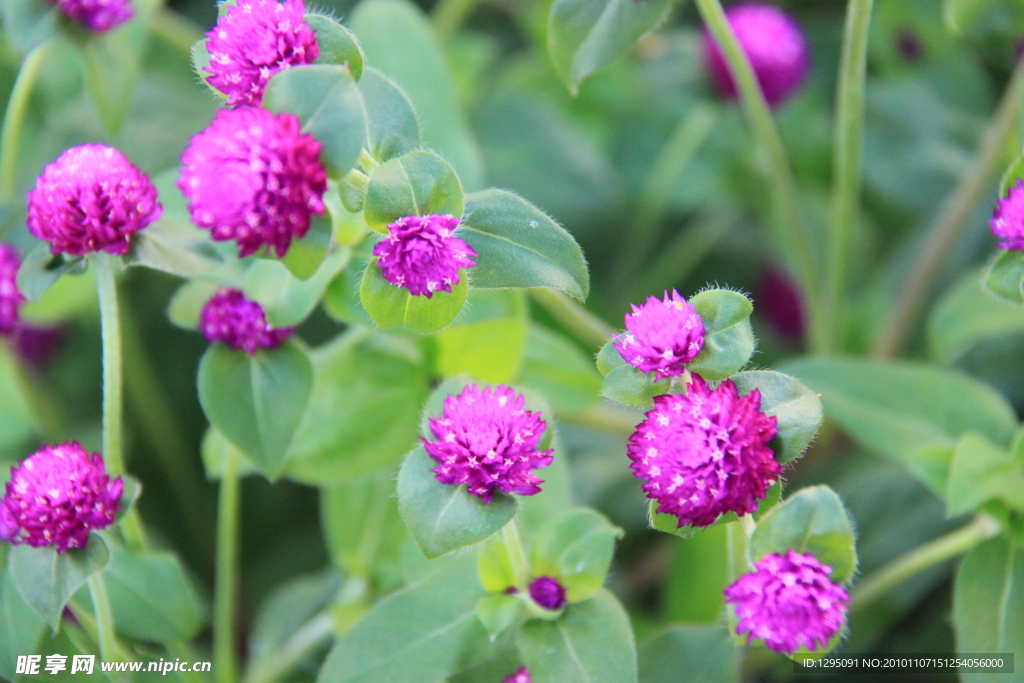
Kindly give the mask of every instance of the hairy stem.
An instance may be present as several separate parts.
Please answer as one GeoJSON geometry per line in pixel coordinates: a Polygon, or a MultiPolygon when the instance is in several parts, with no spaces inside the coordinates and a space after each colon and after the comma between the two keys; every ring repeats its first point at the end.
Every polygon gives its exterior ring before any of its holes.
{"type": "Polygon", "coordinates": [[[530,288],[529,292],[532,298],[543,307],[556,319],[583,342],[597,349],[604,345],[614,332],[612,327],[561,291],[550,288],[530,288]]]}
{"type": "Polygon", "coordinates": [[[42,66],[54,44],[51,40],[32,49],[22,65],[14,85],[6,108],[0,140],[0,202],[15,202],[15,183],[19,151],[22,135],[22,127],[34,87],[42,66]]]}
{"type": "Polygon", "coordinates": [[[985,515],[978,515],[973,521],[963,527],[922,545],[898,558],[872,575],[859,582],[851,592],[850,610],[855,610],[866,606],[885,595],[902,583],[928,568],[940,564],[969,551],[975,546],[999,533],[1000,525],[996,520],[985,515]]]}
{"type": "Polygon", "coordinates": [[[1011,142],[1017,130],[1021,99],[1024,94],[1024,59],[1017,66],[1012,79],[1004,94],[994,117],[984,134],[977,154],[973,162],[963,175],[957,188],[938,212],[935,220],[927,231],[893,307],[873,350],[873,356],[886,359],[898,354],[906,344],[933,288],[934,282],[968,226],[978,206],[988,191],[990,182],[1000,171],[1011,142]]]}
{"type": "Polygon", "coordinates": [[[855,235],[862,180],[862,146],[868,37],[874,0],[848,0],[843,47],[837,92],[837,111],[834,138],[834,170],[831,231],[829,236],[828,275],[823,313],[831,323],[827,327],[827,335],[820,340],[822,345],[817,352],[835,351],[839,329],[844,313],[842,306],[855,235]]]}
{"type": "Polygon", "coordinates": [[[239,454],[232,445],[226,452],[220,482],[217,536],[214,617],[213,627],[215,680],[219,683],[234,683],[237,679],[238,664],[236,655],[235,626],[238,572],[240,499],[239,454]]]}
{"type": "Polygon", "coordinates": [[[118,658],[119,648],[115,633],[113,615],[104,578],[102,573],[95,573],[89,577],[88,584],[93,605],[98,639],[101,655],[104,660],[109,661],[118,658]]]}

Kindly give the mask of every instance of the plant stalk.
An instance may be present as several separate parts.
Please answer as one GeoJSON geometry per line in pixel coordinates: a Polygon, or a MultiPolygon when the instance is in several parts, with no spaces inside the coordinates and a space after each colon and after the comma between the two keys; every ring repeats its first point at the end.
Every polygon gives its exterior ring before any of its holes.
{"type": "Polygon", "coordinates": [[[104,578],[102,573],[95,573],[88,578],[88,584],[93,605],[101,657],[107,662],[118,658],[119,648],[115,632],[113,615],[104,578]]]}
{"type": "Polygon", "coordinates": [[[898,558],[862,581],[851,591],[850,611],[862,608],[884,596],[903,582],[924,570],[947,561],[970,550],[975,546],[999,533],[1000,525],[996,520],[980,513],[973,521],[963,527],[922,545],[898,558]]]}
{"type": "Polygon", "coordinates": [[[556,319],[578,338],[589,346],[598,349],[605,344],[615,331],[612,327],[561,291],[550,288],[532,288],[528,290],[532,298],[543,307],[556,319]]]}
{"type": "Polygon", "coordinates": [[[0,134],[0,201],[7,203],[15,202],[15,185],[18,159],[22,134],[22,128],[34,87],[46,58],[54,45],[54,41],[47,41],[34,48],[27,56],[21,67],[12,90],[5,113],[2,130],[0,134]]]}
{"type": "Polygon", "coordinates": [[[502,528],[502,535],[512,569],[516,587],[521,591],[527,592],[530,578],[529,569],[516,522],[513,518],[502,528]]]}
{"type": "Polygon", "coordinates": [[[238,672],[235,635],[236,604],[238,583],[240,496],[239,455],[236,449],[232,446],[227,449],[220,482],[217,533],[214,620],[213,627],[215,680],[219,683],[236,683],[238,672]]]}
{"type": "Polygon", "coordinates": [[[820,340],[822,347],[814,349],[823,354],[836,349],[844,315],[843,304],[850,262],[855,242],[856,228],[862,183],[862,150],[867,52],[869,31],[874,0],[848,0],[843,46],[837,93],[837,111],[834,138],[834,179],[832,203],[832,219],[829,243],[828,279],[822,311],[828,320],[827,335],[820,340]]]}
{"type": "Polygon", "coordinates": [[[1020,60],[992,121],[984,134],[977,154],[972,164],[964,173],[956,189],[939,211],[909,269],[910,273],[904,283],[873,349],[873,355],[878,358],[889,358],[901,352],[908,340],[932,290],[935,280],[965,231],[978,206],[987,194],[991,180],[999,173],[1017,129],[1021,99],[1024,94],[1024,60],[1020,60]]]}

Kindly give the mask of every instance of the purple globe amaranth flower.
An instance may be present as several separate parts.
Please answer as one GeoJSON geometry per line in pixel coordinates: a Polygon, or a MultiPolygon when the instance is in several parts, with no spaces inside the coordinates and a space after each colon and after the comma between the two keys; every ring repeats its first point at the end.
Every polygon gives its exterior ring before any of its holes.
{"type": "MultiPolygon", "coordinates": [[[[781,104],[800,88],[810,71],[809,51],[801,29],[791,17],[777,7],[761,3],[742,3],[730,7],[726,13],[730,24],[751,65],[768,103],[773,106],[781,104]]],[[[733,99],[737,97],[737,86],[730,72],[722,50],[706,28],[704,34],[704,50],[705,62],[717,89],[723,96],[733,99]]]]}
{"type": "Polygon", "coordinates": [[[252,356],[262,349],[271,349],[280,346],[293,331],[293,328],[273,328],[269,326],[264,310],[260,304],[245,297],[242,291],[225,287],[208,300],[201,312],[199,323],[199,329],[209,341],[225,343],[235,350],[243,350],[252,356]]]}
{"type": "Polygon", "coordinates": [[[38,371],[44,370],[50,363],[63,346],[67,335],[67,325],[63,324],[53,325],[35,325],[23,323],[19,325],[12,335],[13,346],[17,355],[23,363],[38,371]]]}
{"type": "Polygon", "coordinates": [[[53,4],[57,6],[60,12],[72,20],[84,26],[91,31],[99,33],[108,31],[131,19],[134,15],[134,11],[129,4],[129,0],[48,0],[53,4]]]}
{"type": "Polygon", "coordinates": [[[530,596],[534,602],[545,609],[553,611],[561,609],[566,604],[566,590],[562,584],[554,577],[546,576],[541,576],[534,579],[531,583],[529,587],[530,596]]]}
{"type": "Polygon", "coordinates": [[[388,226],[388,237],[374,245],[373,254],[377,257],[382,275],[388,282],[408,290],[413,295],[431,298],[436,291],[452,292],[452,285],[460,284],[459,269],[474,267],[477,254],[465,241],[453,236],[460,219],[449,215],[406,216],[388,226]]]}
{"type": "Polygon", "coordinates": [[[8,335],[13,333],[18,327],[20,316],[20,308],[25,299],[18,288],[17,283],[17,274],[20,266],[20,262],[16,250],[9,245],[0,242],[0,335],[8,335]]]}
{"type": "Polygon", "coordinates": [[[158,219],[163,214],[156,188],[145,174],[137,168],[118,150],[101,144],[85,144],[67,150],[45,168],[28,195],[28,229],[37,238],[51,243],[51,252],[79,255],[102,251],[117,255],[127,253],[132,235],[158,219]]]}
{"type": "Polygon", "coordinates": [[[320,160],[321,144],[311,135],[301,133],[300,119],[289,113],[274,114],[256,107],[220,111],[209,127],[193,137],[182,157],[183,171],[177,185],[190,201],[188,206],[193,220],[199,227],[210,230],[214,241],[237,241],[240,257],[246,257],[266,247],[274,250],[278,257],[284,257],[292,241],[307,234],[312,214],[321,215],[324,211],[323,195],[327,188],[327,174],[320,160]]]}
{"type": "Polygon", "coordinates": [[[788,550],[785,555],[769,554],[755,564],[755,571],[742,576],[724,590],[726,601],[735,605],[738,622],[736,630],[737,635],[747,634],[748,643],[755,638],[763,640],[767,647],[779,653],[792,654],[802,647],[812,651],[825,646],[842,628],[848,608],[849,598],[846,590],[829,579],[832,569],[811,555],[788,550]]]}
{"type": "Polygon", "coordinates": [[[314,34],[304,19],[305,9],[302,0],[286,0],[282,3],[272,0],[240,0],[236,5],[230,6],[214,27],[206,33],[210,63],[204,70],[211,75],[208,80],[216,88],[227,96],[227,105],[260,105],[268,82],[275,73],[292,67],[314,63],[320,53],[314,34]]]}
{"type": "Polygon", "coordinates": [[[1009,189],[1006,197],[999,199],[990,222],[990,229],[999,241],[999,247],[1008,250],[1024,250],[1024,181],[1018,179],[1009,189]]]}
{"type": "Polygon", "coordinates": [[[0,515],[0,534],[13,544],[26,544],[34,547],[55,546],[59,554],[71,548],[85,548],[90,531],[104,528],[112,524],[120,507],[123,485],[121,478],[111,480],[105,470],[103,459],[97,454],[90,455],[76,441],[63,444],[44,447],[12,468],[2,505],[5,512],[0,515]]]}
{"type": "Polygon", "coordinates": [[[673,376],[681,376],[685,371],[685,364],[693,360],[700,352],[704,344],[705,330],[702,320],[694,307],[674,290],[670,294],[665,291],[663,300],[651,295],[640,307],[632,305],[632,312],[625,315],[625,325],[627,332],[614,340],[613,345],[626,362],[646,373],[655,371],[657,379],[673,376]]]}
{"type": "Polygon", "coordinates": [[[496,490],[523,495],[533,495],[541,491],[539,484],[544,482],[531,472],[546,467],[553,461],[552,450],[541,451],[536,447],[547,425],[539,413],[524,409],[524,397],[505,385],[481,389],[476,385],[468,385],[459,395],[448,395],[441,417],[429,419],[429,427],[436,441],[421,440],[427,452],[440,465],[433,470],[438,481],[451,485],[467,484],[467,490],[489,504],[496,490]]]}
{"type": "Polygon", "coordinates": [[[647,481],[642,487],[647,496],[658,503],[658,512],[675,515],[679,525],[708,526],[728,511],[743,515],[752,513],[782,472],[768,443],[777,434],[776,418],[760,411],[761,395],[756,389],[741,398],[732,380],[726,380],[713,391],[699,375],[693,375],[686,395],[671,394],[654,397],[654,408],[648,412],[630,439],[627,451],[635,476],[647,481]]]}
{"type": "Polygon", "coordinates": [[[532,683],[532,680],[526,667],[522,667],[517,671],[505,679],[504,679],[503,683],[532,683]]]}

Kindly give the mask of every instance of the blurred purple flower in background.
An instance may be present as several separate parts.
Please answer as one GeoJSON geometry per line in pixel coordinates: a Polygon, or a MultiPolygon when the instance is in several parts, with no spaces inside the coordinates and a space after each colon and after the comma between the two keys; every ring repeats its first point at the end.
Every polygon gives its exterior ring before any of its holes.
{"type": "Polygon", "coordinates": [[[235,350],[243,350],[252,356],[260,350],[276,348],[293,332],[293,327],[273,328],[269,326],[262,306],[257,302],[247,299],[241,290],[226,288],[216,293],[205,305],[200,315],[199,329],[209,341],[225,343],[235,350]]]}
{"type": "Polygon", "coordinates": [[[48,0],[52,4],[56,5],[62,14],[93,32],[106,32],[130,20],[134,15],[134,11],[130,6],[129,0],[48,0]]]}

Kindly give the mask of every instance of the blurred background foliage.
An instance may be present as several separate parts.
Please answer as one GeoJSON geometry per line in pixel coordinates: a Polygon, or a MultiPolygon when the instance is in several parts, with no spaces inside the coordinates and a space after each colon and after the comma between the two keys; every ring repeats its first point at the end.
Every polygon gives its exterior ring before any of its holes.
{"type": "MultiPolygon", "coordinates": [[[[347,0],[320,0],[309,6],[329,10],[356,30],[371,62],[403,83],[421,114],[428,143],[453,160],[470,190],[489,185],[515,190],[565,225],[580,241],[592,267],[591,310],[617,328],[627,304],[674,287],[687,297],[711,282],[752,293],[758,365],[766,368],[803,351],[799,295],[787,279],[759,222],[767,192],[752,160],[750,139],[737,106],[716,99],[702,69],[699,21],[691,3],[678,4],[661,28],[570,97],[546,55],[546,0],[483,0],[443,44],[440,81],[415,76],[422,55],[414,38],[383,46],[403,31],[347,0]],[[656,160],[684,117],[702,108],[701,139],[691,160],[664,188],[665,210],[651,218],[642,212],[660,172],[656,160]]],[[[866,352],[891,304],[913,248],[970,161],[1019,50],[1017,26],[998,15],[978,34],[954,35],[944,22],[940,0],[878,0],[871,32],[864,159],[865,207],[853,272],[855,299],[842,346],[848,352],[866,352]]],[[[207,343],[198,335],[170,325],[165,309],[178,281],[146,269],[131,269],[123,294],[126,310],[127,449],[131,469],[146,485],[140,507],[154,533],[179,551],[202,587],[212,585],[216,444],[207,439],[199,457],[206,424],[195,394],[195,366],[207,343]]],[[[560,430],[572,466],[575,501],[599,508],[628,531],[613,568],[612,586],[631,609],[640,642],[661,623],[717,623],[725,574],[716,561],[724,544],[724,526],[683,541],[648,530],[641,490],[625,466],[625,436],[566,419],[560,430]]],[[[317,490],[286,478],[272,485],[260,477],[248,477],[244,487],[243,618],[254,654],[277,615],[332,592],[308,576],[329,566],[332,504],[325,504],[323,530],[317,490]]],[[[890,462],[863,451],[827,428],[809,454],[787,473],[787,488],[826,482],[837,490],[855,516],[862,575],[959,524],[946,518],[940,499],[890,462]]],[[[171,0],[144,50],[125,125],[112,142],[154,177],[177,167],[182,148],[214,115],[217,104],[197,82],[184,49],[217,18],[213,0],[171,0]]],[[[1024,314],[978,302],[976,315],[998,320],[985,339],[955,337],[964,308],[948,301],[978,294],[957,284],[977,271],[994,244],[984,224],[996,195],[994,185],[944,271],[928,325],[914,340],[911,355],[967,369],[1024,408],[1024,314]]],[[[832,170],[830,125],[845,3],[840,0],[796,0],[778,3],[797,17],[810,41],[814,66],[809,85],[777,112],[812,226],[825,225],[832,170]]],[[[91,284],[80,278],[65,278],[43,302],[25,307],[26,319],[59,327],[59,349],[34,375],[50,392],[59,421],[93,450],[99,447],[100,389],[99,322],[91,284]]],[[[846,652],[953,652],[949,612],[952,564],[928,570],[868,611],[854,615],[846,652]]],[[[27,188],[44,164],[72,145],[104,138],[103,128],[85,95],[74,56],[62,47],[48,58],[26,127],[18,187],[27,188]]],[[[569,414],[596,401],[599,383],[584,345],[560,351],[569,361],[551,364],[545,345],[565,345],[558,323],[537,308],[520,377],[541,387],[559,372],[576,390],[561,395],[556,407],[569,414]]],[[[407,349],[363,344],[351,353],[329,347],[318,355],[343,355],[319,369],[342,375],[351,364],[394,372],[425,372],[407,349]]],[[[425,394],[413,386],[406,395],[388,394],[372,408],[335,419],[359,422],[364,433],[388,431],[404,405],[418,406],[425,394]]],[[[301,327],[301,335],[314,346],[338,335],[345,310],[319,311],[301,327]]],[[[10,463],[26,453],[14,414],[0,426],[0,458],[10,463]]],[[[0,45],[0,101],[6,101],[21,59],[9,43],[0,45]]],[[[659,643],[641,646],[642,671],[653,680],[680,665],[645,658],[659,643]]],[[[790,676],[787,659],[747,662],[767,679],[790,676]]],[[[317,481],[332,463],[307,463],[293,478],[317,481]]],[[[391,379],[363,379],[366,400],[391,379]]],[[[7,236],[25,247],[28,237],[18,229],[7,236]]],[[[706,653],[722,646],[709,633],[706,653]]],[[[295,673],[300,680],[314,675],[312,667],[295,673]]],[[[0,375],[13,372],[5,356],[0,375]]]]}

